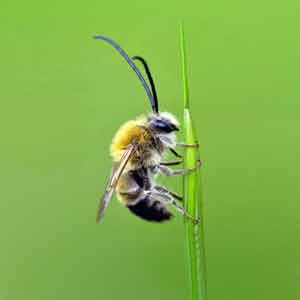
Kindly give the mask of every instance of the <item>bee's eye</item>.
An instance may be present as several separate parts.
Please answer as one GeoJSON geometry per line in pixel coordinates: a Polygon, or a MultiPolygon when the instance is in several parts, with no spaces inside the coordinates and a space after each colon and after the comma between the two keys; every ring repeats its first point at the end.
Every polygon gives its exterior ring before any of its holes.
{"type": "Polygon", "coordinates": [[[167,122],[160,120],[155,119],[154,121],[153,119],[153,126],[160,131],[165,133],[169,133],[175,130],[179,130],[172,124],[173,123],[167,122]]]}
{"type": "Polygon", "coordinates": [[[161,121],[156,121],[155,123],[155,127],[163,131],[168,130],[169,128],[169,126],[165,123],[161,121]]]}

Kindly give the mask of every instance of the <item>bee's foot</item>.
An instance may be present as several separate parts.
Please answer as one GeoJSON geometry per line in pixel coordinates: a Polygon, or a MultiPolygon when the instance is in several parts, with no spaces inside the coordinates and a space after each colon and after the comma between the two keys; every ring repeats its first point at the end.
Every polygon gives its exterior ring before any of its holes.
{"type": "Polygon", "coordinates": [[[179,147],[190,148],[199,148],[199,143],[191,144],[179,143],[175,144],[179,147]]]}
{"type": "Polygon", "coordinates": [[[186,218],[188,222],[190,222],[194,225],[198,225],[200,224],[200,220],[199,218],[195,218],[190,215],[186,214],[185,213],[185,218],[186,218]]]}
{"type": "Polygon", "coordinates": [[[199,158],[199,160],[197,160],[196,164],[196,168],[200,167],[201,165],[202,167],[202,162],[199,158]]]}
{"type": "Polygon", "coordinates": [[[192,222],[194,226],[195,225],[199,225],[200,223],[200,219],[198,218],[193,218],[192,222]]]}

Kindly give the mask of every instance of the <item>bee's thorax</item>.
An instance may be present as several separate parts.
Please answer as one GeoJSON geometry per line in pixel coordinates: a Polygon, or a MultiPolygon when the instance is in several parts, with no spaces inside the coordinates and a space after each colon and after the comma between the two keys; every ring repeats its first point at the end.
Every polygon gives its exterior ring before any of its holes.
{"type": "Polygon", "coordinates": [[[137,148],[129,163],[128,164],[127,169],[153,166],[159,164],[165,151],[169,147],[173,147],[176,143],[176,136],[174,132],[167,133],[163,132],[158,132],[149,124],[149,118],[142,117],[136,120],[126,122],[117,132],[111,145],[111,154],[114,161],[117,162],[121,159],[125,149],[133,142],[137,142],[137,148]]]}

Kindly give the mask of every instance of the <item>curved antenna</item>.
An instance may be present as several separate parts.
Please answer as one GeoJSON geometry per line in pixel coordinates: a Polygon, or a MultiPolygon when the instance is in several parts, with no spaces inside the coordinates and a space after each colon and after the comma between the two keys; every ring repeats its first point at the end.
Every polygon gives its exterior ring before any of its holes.
{"type": "Polygon", "coordinates": [[[96,39],[100,39],[103,40],[107,42],[117,50],[131,67],[137,75],[141,82],[146,92],[151,104],[153,112],[156,113],[158,113],[157,106],[150,89],[143,76],[135,64],[129,57],[123,49],[113,40],[105,36],[101,35],[97,35],[93,37],[96,39]]]}
{"type": "Polygon", "coordinates": [[[148,65],[145,59],[140,56],[133,56],[132,59],[135,60],[139,60],[142,64],[144,68],[150,84],[152,92],[153,97],[155,102],[156,109],[158,112],[158,99],[155,86],[154,81],[152,76],[148,65]]]}

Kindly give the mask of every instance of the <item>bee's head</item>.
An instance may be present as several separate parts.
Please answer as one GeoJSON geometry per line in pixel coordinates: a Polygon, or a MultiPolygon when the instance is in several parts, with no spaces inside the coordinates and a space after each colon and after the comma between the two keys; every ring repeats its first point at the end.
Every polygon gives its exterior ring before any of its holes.
{"type": "Polygon", "coordinates": [[[148,117],[149,127],[150,125],[151,130],[159,134],[167,134],[179,130],[179,123],[175,117],[170,113],[166,112],[160,112],[162,113],[154,114],[150,114],[148,117]]]}

